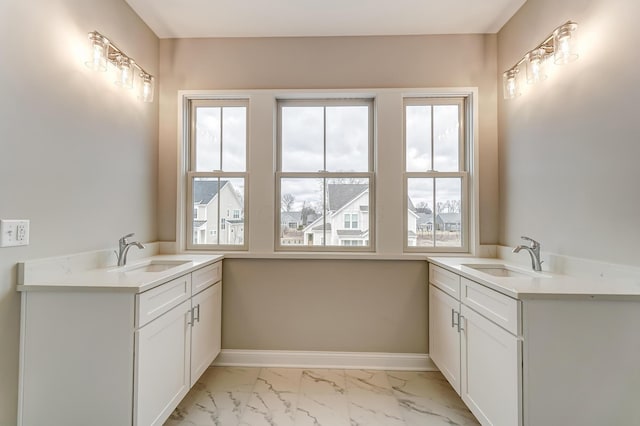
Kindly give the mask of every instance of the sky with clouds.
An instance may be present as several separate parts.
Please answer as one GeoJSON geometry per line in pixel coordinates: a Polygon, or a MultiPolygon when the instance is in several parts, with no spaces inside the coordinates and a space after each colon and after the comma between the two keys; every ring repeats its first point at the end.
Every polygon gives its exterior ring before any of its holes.
{"type": "MultiPolygon", "coordinates": [[[[322,170],[333,172],[367,172],[369,168],[369,116],[368,107],[363,105],[348,106],[282,106],[282,172],[316,172],[322,170]],[[325,118],[326,122],[326,165],[325,160],[325,118]]],[[[458,171],[459,122],[458,105],[407,105],[406,110],[406,170],[420,172],[432,169],[431,162],[433,156],[433,169],[437,171],[458,171]]],[[[196,171],[222,170],[230,172],[246,170],[246,107],[199,107],[196,111],[196,171]],[[221,133],[222,137],[222,157],[221,152],[221,133]]],[[[294,195],[295,199],[292,210],[300,210],[304,202],[318,206],[322,205],[322,179],[299,179],[287,178],[282,180],[281,193],[294,195]]],[[[408,185],[409,195],[415,205],[425,202],[428,206],[433,207],[433,180],[421,179],[411,179],[408,185]]],[[[461,179],[437,179],[436,184],[436,201],[459,200],[461,191],[461,179]]],[[[244,182],[237,181],[239,191],[244,191],[244,182]]]]}

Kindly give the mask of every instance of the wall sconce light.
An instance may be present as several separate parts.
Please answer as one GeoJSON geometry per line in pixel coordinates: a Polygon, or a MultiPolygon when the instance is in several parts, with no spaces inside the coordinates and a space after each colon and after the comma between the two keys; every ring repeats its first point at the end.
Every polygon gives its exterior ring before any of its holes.
{"type": "Polygon", "coordinates": [[[139,81],[139,99],[145,102],[153,102],[154,88],[154,77],[137,64],[135,60],[131,58],[118,48],[107,38],[96,31],[88,32],[90,52],[88,60],[84,63],[91,69],[97,71],[107,71],[107,64],[110,63],[116,68],[117,74],[115,84],[124,88],[133,89],[136,73],[139,81]]]}
{"type": "Polygon", "coordinates": [[[138,97],[141,100],[145,102],[152,102],[154,94],[154,77],[148,74],[143,74],[145,75],[141,75],[142,82],[140,86],[140,91],[138,97]]]}
{"type": "Polygon", "coordinates": [[[117,79],[115,80],[115,84],[124,88],[132,89],[133,87],[134,73],[135,61],[121,54],[116,60],[117,66],[117,79]]]}
{"type": "Polygon", "coordinates": [[[519,70],[517,67],[509,70],[504,73],[503,74],[504,99],[512,99],[520,95],[518,76],[519,70]]]}
{"type": "Polygon", "coordinates": [[[555,64],[560,65],[566,64],[577,59],[575,30],[577,29],[577,23],[569,21],[554,30],[547,38],[536,47],[530,51],[512,67],[503,73],[503,89],[504,99],[512,99],[520,95],[519,86],[519,77],[520,67],[523,63],[526,68],[526,81],[530,84],[534,84],[547,79],[546,66],[552,56],[555,64]]]}

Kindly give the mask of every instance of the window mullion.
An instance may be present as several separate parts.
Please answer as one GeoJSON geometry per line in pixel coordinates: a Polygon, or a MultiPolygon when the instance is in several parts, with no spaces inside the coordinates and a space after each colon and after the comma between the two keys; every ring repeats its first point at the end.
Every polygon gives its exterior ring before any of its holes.
{"type": "Polygon", "coordinates": [[[435,163],[434,159],[435,155],[434,129],[434,105],[430,105],[430,115],[431,127],[430,125],[431,135],[430,139],[431,147],[431,156],[430,161],[431,159],[430,171],[435,171],[434,165],[435,163]]]}
{"type": "Polygon", "coordinates": [[[432,185],[433,191],[432,189],[433,205],[433,243],[432,247],[434,248],[436,247],[437,229],[437,214],[438,216],[436,201],[436,194],[437,190],[436,185],[436,179],[434,176],[432,179],[432,185]]]}
{"type": "Polygon", "coordinates": [[[220,169],[218,170],[222,171],[224,170],[223,165],[223,120],[224,116],[223,111],[224,111],[224,107],[220,107],[220,132],[219,136],[220,142],[220,169]]]}
{"type": "Polygon", "coordinates": [[[323,178],[323,209],[322,213],[323,219],[323,236],[324,240],[323,241],[322,246],[326,246],[327,244],[326,227],[327,229],[327,216],[326,218],[327,209],[326,205],[327,201],[327,177],[323,178]]]}

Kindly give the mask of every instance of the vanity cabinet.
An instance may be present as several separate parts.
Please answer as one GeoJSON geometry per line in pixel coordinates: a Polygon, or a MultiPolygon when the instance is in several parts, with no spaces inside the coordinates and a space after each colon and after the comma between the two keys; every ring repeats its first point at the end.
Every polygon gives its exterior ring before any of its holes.
{"type": "Polygon", "coordinates": [[[191,354],[190,367],[191,387],[195,383],[221,351],[222,302],[222,286],[221,282],[211,286],[211,280],[220,280],[222,271],[220,262],[193,273],[193,288],[192,309],[193,317],[191,321],[191,354]]]}
{"type": "Polygon", "coordinates": [[[461,346],[460,333],[457,327],[457,321],[459,321],[460,307],[459,301],[455,299],[435,286],[430,284],[429,289],[429,339],[430,357],[458,394],[460,394],[460,380],[461,354],[460,350],[461,346]]]}
{"type": "Polygon", "coordinates": [[[429,262],[430,356],[482,425],[502,426],[579,425],[584,426],[619,425],[640,425],[640,405],[637,397],[640,386],[640,333],[636,330],[640,320],[640,288],[638,282],[627,280],[581,278],[555,274],[525,278],[494,277],[464,270],[461,266],[477,260],[439,258],[437,264],[429,262]],[[440,265],[451,265],[451,270],[440,265]]]}
{"type": "Polygon", "coordinates": [[[429,274],[429,339],[430,357],[476,417],[484,425],[509,426],[522,425],[521,405],[522,346],[518,331],[520,327],[518,301],[430,263],[429,274]]]}
{"type": "Polygon", "coordinates": [[[191,344],[191,337],[189,320],[191,316],[191,301],[186,301],[135,332],[136,350],[136,367],[134,385],[134,399],[135,425],[155,425],[163,422],[187,393],[191,385],[189,357],[191,344]]]}
{"type": "Polygon", "coordinates": [[[219,261],[137,294],[113,288],[27,291],[22,294],[19,412],[19,425],[129,425],[140,426],[161,425],[220,352],[221,340],[222,263],[219,261]]]}

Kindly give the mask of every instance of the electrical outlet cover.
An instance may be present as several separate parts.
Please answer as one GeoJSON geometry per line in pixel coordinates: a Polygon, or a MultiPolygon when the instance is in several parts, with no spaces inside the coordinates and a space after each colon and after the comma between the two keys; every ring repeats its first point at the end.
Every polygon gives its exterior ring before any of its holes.
{"type": "Polygon", "coordinates": [[[0,220],[0,247],[23,246],[29,244],[29,220],[0,220]]]}

